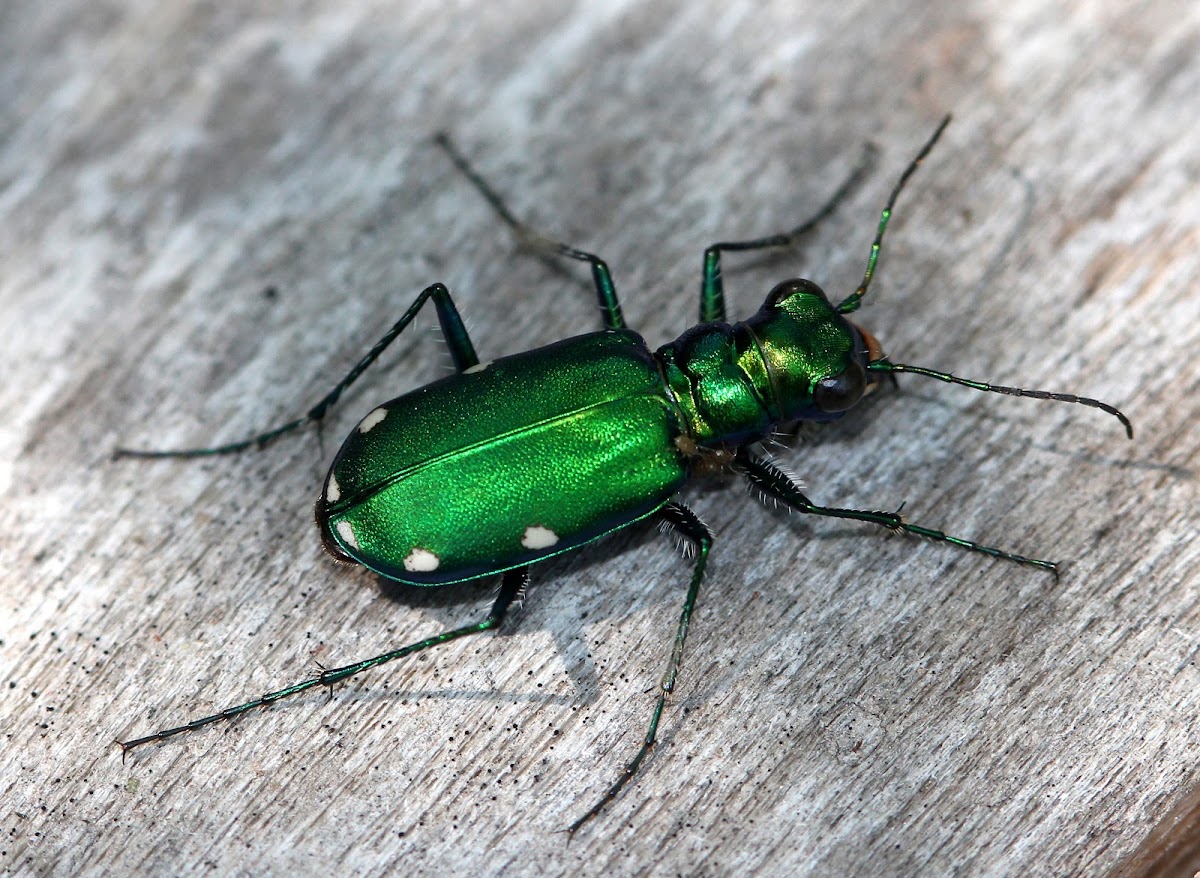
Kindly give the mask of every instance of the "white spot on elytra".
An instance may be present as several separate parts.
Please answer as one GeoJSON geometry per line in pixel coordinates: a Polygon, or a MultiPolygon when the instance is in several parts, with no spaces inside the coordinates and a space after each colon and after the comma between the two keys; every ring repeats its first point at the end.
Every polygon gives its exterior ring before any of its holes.
{"type": "Polygon", "coordinates": [[[339,535],[347,545],[355,549],[360,549],[359,544],[351,523],[346,520],[342,520],[337,523],[336,528],[339,535]]]}
{"type": "Polygon", "coordinates": [[[359,432],[364,434],[367,433],[385,419],[388,413],[387,409],[380,407],[373,411],[363,419],[358,428],[359,432]]]}
{"type": "Polygon", "coordinates": [[[434,553],[422,548],[414,548],[403,561],[405,569],[412,572],[430,572],[436,570],[440,564],[440,558],[434,553]]]}
{"type": "Polygon", "coordinates": [[[338,501],[340,497],[340,487],[336,479],[335,474],[331,472],[326,487],[325,498],[327,502],[334,503],[338,501]]]}
{"type": "Polygon", "coordinates": [[[477,364],[464,370],[462,374],[473,374],[482,372],[491,366],[494,361],[488,360],[477,364]]]}
{"type": "Polygon", "coordinates": [[[559,540],[558,535],[550,529],[540,525],[532,525],[526,528],[521,539],[521,543],[525,548],[535,550],[547,548],[556,544],[559,540]]]}

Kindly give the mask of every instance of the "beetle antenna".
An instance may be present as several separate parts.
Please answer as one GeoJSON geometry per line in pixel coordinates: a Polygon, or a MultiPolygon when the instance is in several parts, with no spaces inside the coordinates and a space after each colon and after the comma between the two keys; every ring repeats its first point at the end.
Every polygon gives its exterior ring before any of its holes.
{"type": "Polygon", "coordinates": [[[909,179],[929,153],[951,120],[951,115],[947,113],[934,132],[905,170],[894,187],[881,214],[876,236],[871,246],[867,267],[862,281],[856,290],[837,306],[838,313],[846,314],[857,310],[868,289],[873,277],[883,238],[897,198],[909,179]]]}
{"type": "Polygon", "coordinates": [[[961,378],[948,373],[917,366],[896,363],[885,358],[868,363],[867,370],[873,372],[881,372],[893,375],[900,373],[908,373],[926,376],[948,383],[959,385],[982,391],[999,393],[1008,395],[1065,402],[1083,405],[1101,410],[1116,417],[1124,427],[1128,438],[1133,439],[1133,429],[1130,420],[1116,407],[1092,398],[1068,394],[997,385],[961,378]]]}

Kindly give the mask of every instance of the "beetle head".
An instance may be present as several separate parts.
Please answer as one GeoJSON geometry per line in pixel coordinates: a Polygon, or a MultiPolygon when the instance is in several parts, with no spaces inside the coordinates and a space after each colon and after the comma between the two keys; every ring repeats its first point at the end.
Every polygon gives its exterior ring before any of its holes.
{"type": "Polygon", "coordinates": [[[877,380],[876,374],[867,371],[868,363],[884,356],[874,336],[844,318],[818,285],[805,279],[792,279],[778,284],[769,294],[762,308],[747,323],[759,346],[781,422],[833,420],[854,406],[877,380]]]}

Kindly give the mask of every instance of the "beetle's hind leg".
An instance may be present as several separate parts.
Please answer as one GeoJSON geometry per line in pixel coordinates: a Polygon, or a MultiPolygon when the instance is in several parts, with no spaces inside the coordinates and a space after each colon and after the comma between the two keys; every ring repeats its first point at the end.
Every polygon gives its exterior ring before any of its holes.
{"type": "Polygon", "coordinates": [[[380,665],[462,637],[499,628],[513,602],[521,598],[528,583],[528,567],[524,566],[504,572],[499,593],[487,617],[481,622],[449,630],[372,658],[339,668],[322,670],[317,676],[242,704],[225,709],[215,714],[195,720],[178,727],[166,729],[135,739],[117,742],[124,753],[145,744],[160,741],[222,721],[232,719],[244,713],[273,703],[317,686],[330,686],[380,665]]]}
{"type": "Polygon", "coordinates": [[[538,232],[514,215],[500,196],[471,164],[453,142],[448,133],[440,132],[435,137],[435,142],[479,192],[507,226],[512,230],[520,245],[538,251],[589,263],[591,267],[593,280],[602,314],[604,327],[608,329],[622,329],[626,326],[610,271],[606,263],[598,256],[550,238],[538,232]]]}
{"type": "Polygon", "coordinates": [[[454,304],[449,290],[442,283],[436,283],[423,290],[405,313],[388,331],[321,400],[302,416],[248,438],[217,446],[182,449],[150,450],[119,448],[113,451],[113,458],[189,458],[236,453],[253,448],[261,448],[277,439],[310,423],[319,423],[344,392],[412,322],[426,301],[433,299],[442,332],[457,371],[462,372],[476,365],[479,361],[463,321],[454,304]]]}
{"type": "Polygon", "coordinates": [[[687,506],[672,502],[663,507],[658,514],[659,521],[676,531],[695,547],[693,575],[680,617],[670,661],[659,685],[659,695],[642,745],[633,759],[597,804],[570,826],[567,831],[573,833],[603,810],[605,806],[615,798],[633,777],[656,742],[658,726],[668,697],[674,689],[682,661],[683,650],[690,622],[704,574],[707,559],[713,540],[712,532],[687,506]]]}

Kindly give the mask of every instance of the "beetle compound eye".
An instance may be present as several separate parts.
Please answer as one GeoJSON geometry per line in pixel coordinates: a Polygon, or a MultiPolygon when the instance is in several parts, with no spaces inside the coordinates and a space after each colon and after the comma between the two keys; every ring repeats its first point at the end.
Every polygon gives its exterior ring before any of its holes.
{"type": "Polygon", "coordinates": [[[813,391],[813,400],[818,408],[827,413],[835,413],[847,410],[857,403],[864,393],[866,382],[865,370],[856,362],[852,362],[849,367],[839,374],[823,379],[816,384],[813,391]]]}

